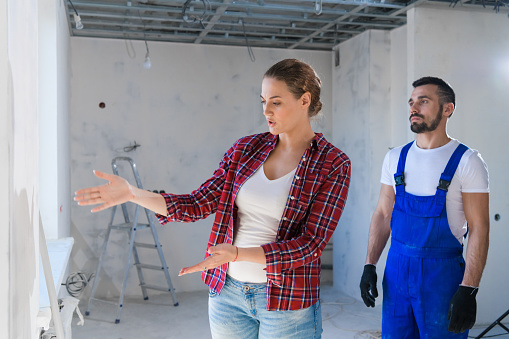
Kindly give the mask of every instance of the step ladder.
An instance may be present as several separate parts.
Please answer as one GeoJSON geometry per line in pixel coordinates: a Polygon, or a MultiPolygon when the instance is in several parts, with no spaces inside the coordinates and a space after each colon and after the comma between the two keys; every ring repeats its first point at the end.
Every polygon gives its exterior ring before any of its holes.
{"type": "MultiPolygon", "coordinates": [[[[179,306],[171,280],[166,262],[164,257],[153,220],[153,212],[136,205],[134,216],[134,220],[130,221],[127,209],[127,202],[121,205],[125,223],[113,224],[116,212],[118,206],[112,207],[112,212],[99,261],[97,268],[93,285],[87,308],[85,314],[90,316],[90,309],[92,300],[104,302],[109,302],[94,297],[99,280],[99,276],[103,263],[107,248],[109,237],[112,230],[126,231],[129,235],[129,249],[123,282],[122,291],[119,298],[117,316],[114,323],[119,324],[123,304],[128,275],[131,264],[131,258],[134,258],[134,265],[136,268],[144,300],[148,300],[147,289],[160,290],[158,291],[170,292],[175,306],[179,306]],[[145,282],[142,269],[148,269],[160,271],[164,273],[168,285],[163,287],[147,284],[145,282]],[[161,265],[152,265],[140,263],[138,252],[137,248],[145,248],[157,250],[161,265]],[[150,229],[153,237],[154,243],[142,243],[136,242],[135,238],[137,231],[147,228],[150,229]],[[140,209],[144,209],[147,217],[148,223],[143,224],[138,222],[140,209]]],[[[128,157],[117,157],[112,160],[112,167],[114,175],[118,175],[118,163],[124,161],[129,163],[133,173],[138,188],[143,189],[136,165],[132,159],[128,157]]]]}

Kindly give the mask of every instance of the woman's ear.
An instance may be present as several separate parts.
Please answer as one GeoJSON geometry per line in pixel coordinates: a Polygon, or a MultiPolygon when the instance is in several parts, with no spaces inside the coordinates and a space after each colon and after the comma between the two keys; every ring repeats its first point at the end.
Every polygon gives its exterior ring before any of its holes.
{"type": "Polygon", "coordinates": [[[306,107],[306,108],[310,106],[311,102],[311,96],[310,92],[306,92],[301,96],[300,101],[302,105],[302,106],[306,107]]]}

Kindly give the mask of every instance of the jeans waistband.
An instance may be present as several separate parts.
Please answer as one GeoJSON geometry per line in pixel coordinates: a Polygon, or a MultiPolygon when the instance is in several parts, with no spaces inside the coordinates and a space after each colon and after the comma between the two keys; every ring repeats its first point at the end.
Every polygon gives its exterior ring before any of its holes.
{"type": "Polygon", "coordinates": [[[243,291],[246,292],[265,291],[266,289],[266,284],[264,283],[254,283],[242,282],[237,280],[233,278],[228,275],[226,275],[225,285],[228,285],[232,287],[243,291]]]}
{"type": "Polygon", "coordinates": [[[416,247],[407,245],[394,239],[391,239],[391,250],[399,254],[402,254],[407,256],[416,257],[430,258],[443,259],[454,258],[462,255],[462,247],[458,243],[458,248],[450,248],[428,247],[416,247]]]}

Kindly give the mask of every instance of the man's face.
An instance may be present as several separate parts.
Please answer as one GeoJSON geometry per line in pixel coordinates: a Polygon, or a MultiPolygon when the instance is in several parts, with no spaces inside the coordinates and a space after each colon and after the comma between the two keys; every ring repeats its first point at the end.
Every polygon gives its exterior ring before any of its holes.
{"type": "Polygon", "coordinates": [[[438,86],[436,85],[429,84],[427,85],[419,86],[414,89],[409,100],[409,118],[411,125],[411,130],[415,133],[433,132],[441,123],[443,116],[443,105],[439,103],[438,90],[438,86]]]}

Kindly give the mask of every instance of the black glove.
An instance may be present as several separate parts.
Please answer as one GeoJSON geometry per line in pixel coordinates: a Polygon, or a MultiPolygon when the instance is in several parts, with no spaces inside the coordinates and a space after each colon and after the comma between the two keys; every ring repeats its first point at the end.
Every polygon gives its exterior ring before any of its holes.
{"type": "Polygon", "coordinates": [[[377,285],[377,281],[376,266],[371,264],[366,264],[364,267],[363,275],[362,275],[360,284],[361,296],[364,302],[367,307],[375,307],[375,300],[378,296],[377,285]]]}
{"type": "Polygon", "coordinates": [[[450,302],[448,315],[447,319],[449,320],[448,331],[456,333],[460,333],[472,328],[476,320],[476,295],[479,288],[464,286],[460,285],[457,291],[452,298],[450,302]]]}

